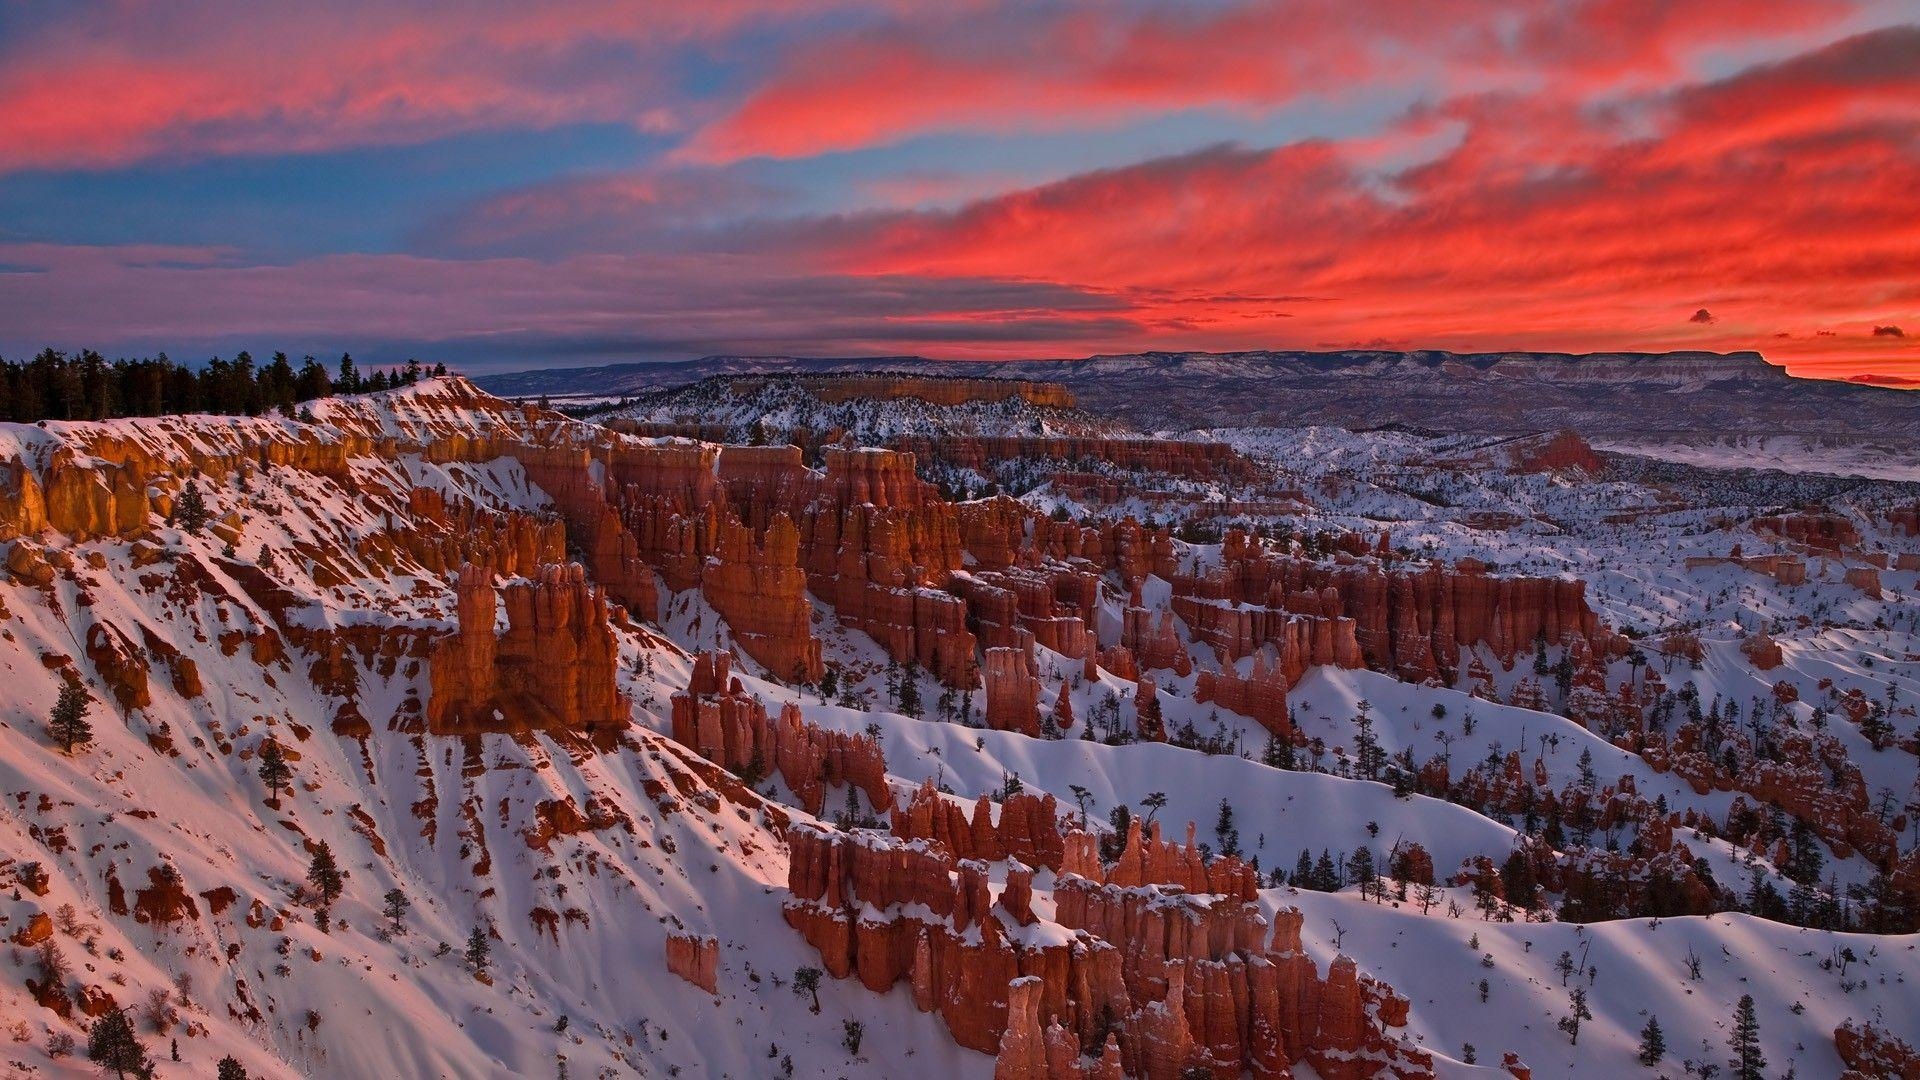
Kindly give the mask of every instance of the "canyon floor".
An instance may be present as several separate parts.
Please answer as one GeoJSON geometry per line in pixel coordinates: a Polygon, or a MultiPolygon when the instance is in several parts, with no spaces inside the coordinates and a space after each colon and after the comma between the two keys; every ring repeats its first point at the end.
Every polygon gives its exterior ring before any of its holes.
{"type": "Polygon", "coordinates": [[[1580,1077],[1737,1075],[1736,1016],[1749,996],[1765,1076],[1920,1076],[1920,466],[1854,440],[1266,426],[1141,429],[1047,381],[825,373],[719,378],[560,410],[492,396],[458,376],[311,403],[295,415],[0,424],[0,1077],[89,1076],[88,1027],[121,1008],[163,1076],[209,1076],[230,1055],[252,1076],[1152,1077],[1580,1077]],[[64,686],[84,693],[90,735],[65,748],[48,727],[64,686]],[[1640,1062],[1650,1019],[1665,1052],[1640,1062]]]}

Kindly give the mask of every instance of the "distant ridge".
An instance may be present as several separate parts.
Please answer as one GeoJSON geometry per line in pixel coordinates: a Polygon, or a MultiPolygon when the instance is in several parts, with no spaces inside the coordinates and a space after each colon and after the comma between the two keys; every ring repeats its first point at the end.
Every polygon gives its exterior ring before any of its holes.
{"type": "Polygon", "coordinates": [[[1393,424],[1443,431],[1515,433],[1568,426],[1588,434],[1793,434],[1820,438],[1871,439],[1920,446],[1920,394],[1858,383],[1795,378],[1754,352],[1600,353],[1393,351],[1362,350],[1327,352],[1261,350],[1229,353],[1151,352],[1056,360],[944,361],[912,356],[841,358],[710,356],[698,360],[623,364],[490,375],[475,380],[483,389],[505,396],[629,395],[684,385],[712,375],[897,371],[1048,381],[1066,384],[1084,408],[1151,430],[1228,426],[1294,426],[1316,424],[1366,429],[1393,424]]]}

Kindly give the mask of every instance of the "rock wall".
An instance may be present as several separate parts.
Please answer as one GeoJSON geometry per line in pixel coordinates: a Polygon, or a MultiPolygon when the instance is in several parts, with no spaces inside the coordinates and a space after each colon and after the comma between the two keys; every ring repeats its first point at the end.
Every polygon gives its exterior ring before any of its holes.
{"type": "Polygon", "coordinates": [[[1789,543],[1807,551],[1836,554],[1858,549],[1863,541],[1857,527],[1851,520],[1839,515],[1822,512],[1805,512],[1758,517],[1749,523],[1751,529],[1759,536],[1789,543]]]}
{"type": "Polygon", "coordinates": [[[1683,565],[1689,572],[1698,569],[1732,565],[1769,577],[1784,585],[1795,586],[1805,584],[1808,578],[1805,559],[1794,555],[1777,555],[1745,556],[1740,553],[1739,545],[1735,545],[1733,552],[1728,557],[1687,557],[1683,565]]]}
{"type": "Polygon", "coordinates": [[[812,609],[806,593],[806,579],[798,564],[799,535],[790,519],[777,513],[757,545],[747,527],[734,521],[718,526],[715,555],[708,559],[702,575],[703,593],[710,604],[726,620],[741,648],[778,678],[805,683],[817,682],[824,671],[820,643],[811,632],[812,609]]]}
{"type": "Polygon", "coordinates": [[[592,578],[615,601],[642,620],[653,621],[659,619],[659,597],[653,571],[641,558],[638,541],[627,529],[594,473],[591,454],[563,447],[521,455],[522,466],[533,481],[546,491],[564,520],[568,536],[579,551],[592,578]]]}
{"type": "Polygon", "coordinates": [[[1242,677],[1235,670],[1203,671],[1197,676],[1194,696],[1197,703],[1217,702],[1221,707],[1254,719],[1274,735],[1290,739],[1295,734],[1287,703],[1288,677],[1278,665],[1270,665],[1264,653],[1255,656],[1249,675],[1242,677]]]}
{"type": "MultiPolygon", "coordinates": [[[[1236,660],[1263,644],[1283,644],[1283,664],[1291,670],[1301,647],[1287,640],[1289,622],[1280,613],[1353,621],[1355,639],[1366,665],[1414,681],[1457,677],[1461,645],[1486,644],[1507,667],[1539,638],[1555,644],[1578,637],[1597,648],[1613,648],[1613,640],[1585,599],[1585,582],[1569,579],[1490,575],[1478,561],[1467,559],[1450,568],[1431,563],[1412,569],[1392,569],[1377,559],[1344,557],[1328,564],[1270,551],[1235,530],[1225,538],[1220,566],[1204,573],[1173,576],[1176,611],[1200,635],[1193,622],[1219,626],[1211,641],[1236,660]]],[[[1337,632],[1331,651],[1344,652],[1343,635],[1337,632]]]]}
{"type": "Polygon", "coordinates": [[[669,972],[717,997],[717,969],[719,945],[716,938],[684,935],[670,935],[666,944],[666,964],[669,972]]]}
{"type": "Polygon", "coordinates": [[[750,653],[784,679],[802,666],[818,678],[817,646],[810,634],[804,590],[833,607],[840,622],[869,634],[898,661],[916,663],[950,686],[968,686],[976,680],[974,646],[963,601],[945,590],[961,563],[957,513],[915,474],[911,455],[827,447],[823,471],[806,468],[798,447],[727,447],[671,442],[629,448],[606,464],[622,522],[636,539],[640,554],[675,591],[705,587],[720,594],[716,604],[750,653]],[[758,602],[750,602],[755,587],[769,589],[758,602]]]}
{"type": "Polygon", "coordinates": [[[721,766],[749,772],[754,780],[777,773],[811,815],[823,812],[827,788],[848,783],[863,792],[874,812],[885,813],[895,805],[880,744],[874,736],[830,731],[805,722],[798,705],[790,702],[771,720],[761,699],[748,693],[730,673],[731,656],[723,652],[698,655],[686,690],[670,699],[672,738],[721,766]]]}
{"type": "Polygon", "coordinates": [[[987,649],[983,670],[986,703],[985,720],[988,727],[998,730],[1013,731],[1033,737],[1039,737],[1041,722],[1039,700],[1040,685],[1029,649],[1006,647],[987,649]]]}
{"type": "Polygon", "coordinates": [[[438,736],[538,731],[584,733],[613,731],[629,723],[631,703],[617,688],[618,649],[603,592],[590,584],[578,563],[541,566],[534,581],[511,581],[503,590],[508,626],[503,634],[495,635],[497,603],[491,570],[469,563],[458,575],[455,593],[457,629],[433,645],[429,658],[430,692],[426,707],[427,729],[438,736]]]}
{"type": "Polygon", "coordinates": [[[1172,610],[1162,609],[1157,613],[1141,605],[1137,589],[1133,601],[1123,612],[1120,644],[1128,649],[1140,666],[1149,669],[1169,669],[1182,678],[1192,672],[1192,660],[1179,637],[1172,610]]]}
{"type": "Polygon", "coordinates": [[[960,1046],[1001,1053],[1001,1075],[1035,1077],[1113,1076],[1115,1053],[1124,1075],[1176,1080],[1195,1067],[1220,1076],[1287,1076],[1292,1062],[1308,1059],[1329,1080],[1432,1077],[1431,1057],[1385,1029],[1406,1024],[1408,1002],[1340,957],[1323,979],[1299,945],[1300,913],[1283,911],[1270,938],[1256,902],[1158,887],[1098,884],[1063,871],[1054,888],[1058,922],[1037,920],[1026,900],[1030,874],[1015,865],[999,901],[993,901],[984,863],[960,859],[929,843],[799,824],[789,828],[790,869],[787,920],[821,953],[823,968],[836,978],[854,977],[878,994],[906,980],[917,1008],[940,1014],[960,1046]],[[1099,1047],[1098,1057],[1081,1058],[1077,1047],[1099,1047]]]}
{"type": "Polygon", "coordinates": [[[1100,596],[1100,579],[1097,573],[1062,566],[1040,567],[1017,566],[1002,570],[981,569],[954,577],[953,588],[965,601],[980,644],[985,648],[1019,646],[1018,631],[1025,630],[1035,643],[1073,658],[1083,658],[1098,649],[1091,627],[1100,596]]]}
{"type": "Polygon", "coordinates": [[[1857,1026],[1850,1019],[1835,1030],[1834,1038],[1836,1050],[1848,1070],[1840,1080],[1920,1080],[1920,1054],[1899,1037],[1867,1023],[1857,1026]]]}
{"type": "Polygon", "coordinates": [[[906,805],[894,807],[891,818],[891,833],[902,840],[924,840],[936,843],[957,859],[974,859],[991,862],[1010,858],[1032,867],[1059,869],[1065,856],[1065,838],[1058,821],[1059,808],[1053,794],[1015,793],[996,805],[983,795],[974,804],[971,819],[958,803],[938,793],[930,779],[917,789],[906,805]]]}

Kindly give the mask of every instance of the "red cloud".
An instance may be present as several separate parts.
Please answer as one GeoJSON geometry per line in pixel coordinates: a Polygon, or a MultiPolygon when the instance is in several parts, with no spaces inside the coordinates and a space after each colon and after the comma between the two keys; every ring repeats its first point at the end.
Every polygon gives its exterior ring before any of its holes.
{"type": "MultiPolygon", "coordinates": [[[[205,329],[335,335],[346,325],[392,339],[635,342],[678,353],[738,348],[1040,355],[1147,348],[1313,347],[1316,343],[1386,340],[1465,349],[1768,348],[1801,371],[1912,373],[1913,343],[1873,329],[1920,321],[1920,69],[1920,27],[1889,28],[1676,90],[1657,85],[1699,47],[1813,26],[1834,10],[1816,1],[1761,5],[1742,22],[1723,4],[1651,4],[1645,38],[1608,29],[1639,1],[1520,5],[1513,34],[1487,34],[1483,0],[1444,0],[1436,49],[1468,89],[1414,109],[1388,131],[1267,148],[1222,146],[977,199],[950,210],[887,209],[822,218],[768,219],[771,196],[725,170],[572,179],[494,198],[430,225],[417,240],[468,259],[349,255],[283,266],[244,266],[226,252],[141,256],[66,248],[0,248],[0,264],[47,268],[45,273],[0,273],[0,305],[16,338],[91,342],[98,326],[134,327],[150,341],[202,336],[205,329]],[[1554,93],[1526,93],[1467,73],[1521,71],[1565,53],[1576,68],[1554,93]],[[1684,319],[1707,301],[1713,321],[1684,319]]],[[[498,25],[454,33],[396,16],[335,30],[316,17],[278,67],[245,50],[224,67],[193,48],[85,42],[45,53],[94,59],[36,77],[0,65],[0,164],[122,160],[168,147],[241,149],[406,137],[448,125],[553,122],[645,98],[625,73],[533,9],[512,9],[498,25]],[[120,93],[63,96],[75,77],[120,93]]],[[[747,107],[702,136],[718,156],[859,144],[953,124],[1002,125],[1024,109],[1062,122],[1198,103],[1275,101],[1377,62],[1380,50],[1419,39],[1410,0],[1367,0],[1350,8],[1293,4],[1287,57],[1247,45],[1277,31],[1267,4],[1123,19],[1103,8],[989,20],[970,48],[908,34],[834,69],[806,58],[767,88],[764,128],[747,107]],[[1010,48],[1004,32],[1025,19],[1036,44],[1010,48]],[[1021,48],[1058,51],[1058,64],[1036,64],[1021,48]]],[[[618,52],[643,39],[628,13],[594,24],[618,52]]],[[[706,33],[694,24],[648,33],[706,33]]]]}
{"type": "Polygon", "coordinates": [[[403,143],[471,130],[537,127],[580,121],[623,122],[650,129],[673,125],[675,103],[653,74],[674,47],[737,32],[741,26],[847,6],[873,7],[872,0],[712,0],[683,4],[608,5],[579,0],[527,4],[497,0],[456,6],[368,2],[264,8],[235,2],[76,9],[0,41],[0,169],[112,166],[146,158],[311,151],[342,146],[403,143]]]}
{"type": "Polygon", "coordinates": [[[1853,7],[1844,0],[1701,0],[1678,4],[1654,0],[1587,0],[1579,2],[1480,0],[1240,0],[1216,8],[1143,10],[1117,4],[915,20],[817,41],[794,54],[770,82],[748,94],[735,110],[696,134],[683,156],[712,163],[753,156],[798,157],[883,143],[934,131],[1048,130],[1196,107],[1266,110],[1316,93],[1346,92],[1364,84],[1477,88],[1506,81],[1538,94],[1542,83],[1564,89],[1629,78],[1671,76],[1694,53],[1805,32],[1833,23],[1853,7]]]}
{"type": "Polygon", "coordinates": [[[1466,130],[1454,151],[1381,185],[1331,142],[1303,143],[1264,151],[1228,147],[1088,175],[975,203],[954,213],[898,216],[834,264],[858,272],[1001,276],[1101,287],[1133,299],[1148,324],[1201,329],[1213,345],[1368,338],[1383,330],[1433,346],[1618,348],[1664,345],[1740,347],[1766,340],[1783,314],[1826,322],[1846,322],[1865,296],[1920,302],[1920,220],[1910,211],[1920,190],[1920,69],[1889,64],[1862,78],[1863,58],[1917,54],[1920,30],[1895,28],[1686,93],[1646,99],[1632,125],[1538,104],[1518,114],[1501,98],[1470,99],[1444,111],[1466,130]],[[1241,310],[1192,298],[1223,291],[1280,291],[1336,299],[1293,309],[1290,324],[1239,325],[1241,310]],[[1715,323],[1675,328],[1672,312],[1713,294],[1715,323]],[[1720,119],[1738,102],[1738,121],[1720,119]]]}

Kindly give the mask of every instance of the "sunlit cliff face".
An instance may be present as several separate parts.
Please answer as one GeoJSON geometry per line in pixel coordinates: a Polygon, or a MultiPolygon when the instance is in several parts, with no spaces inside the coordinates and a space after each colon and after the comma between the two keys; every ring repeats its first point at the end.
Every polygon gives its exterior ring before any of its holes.
{"type": "Polygon", "coordinates": [[[1920,382],[1920,12],[1902,0],[1309,2],[904,4],[878,0],[735,0],[701,5],[334,5],[283,12],[45,4],[0,15],[0,355],[87,344],[113,352],[272,349],[432,355],[480,367],[719,352],[904,353],[965,357],[1058,356],[1145,348],[1757,349],[1799,375],[1920,382]]]}

